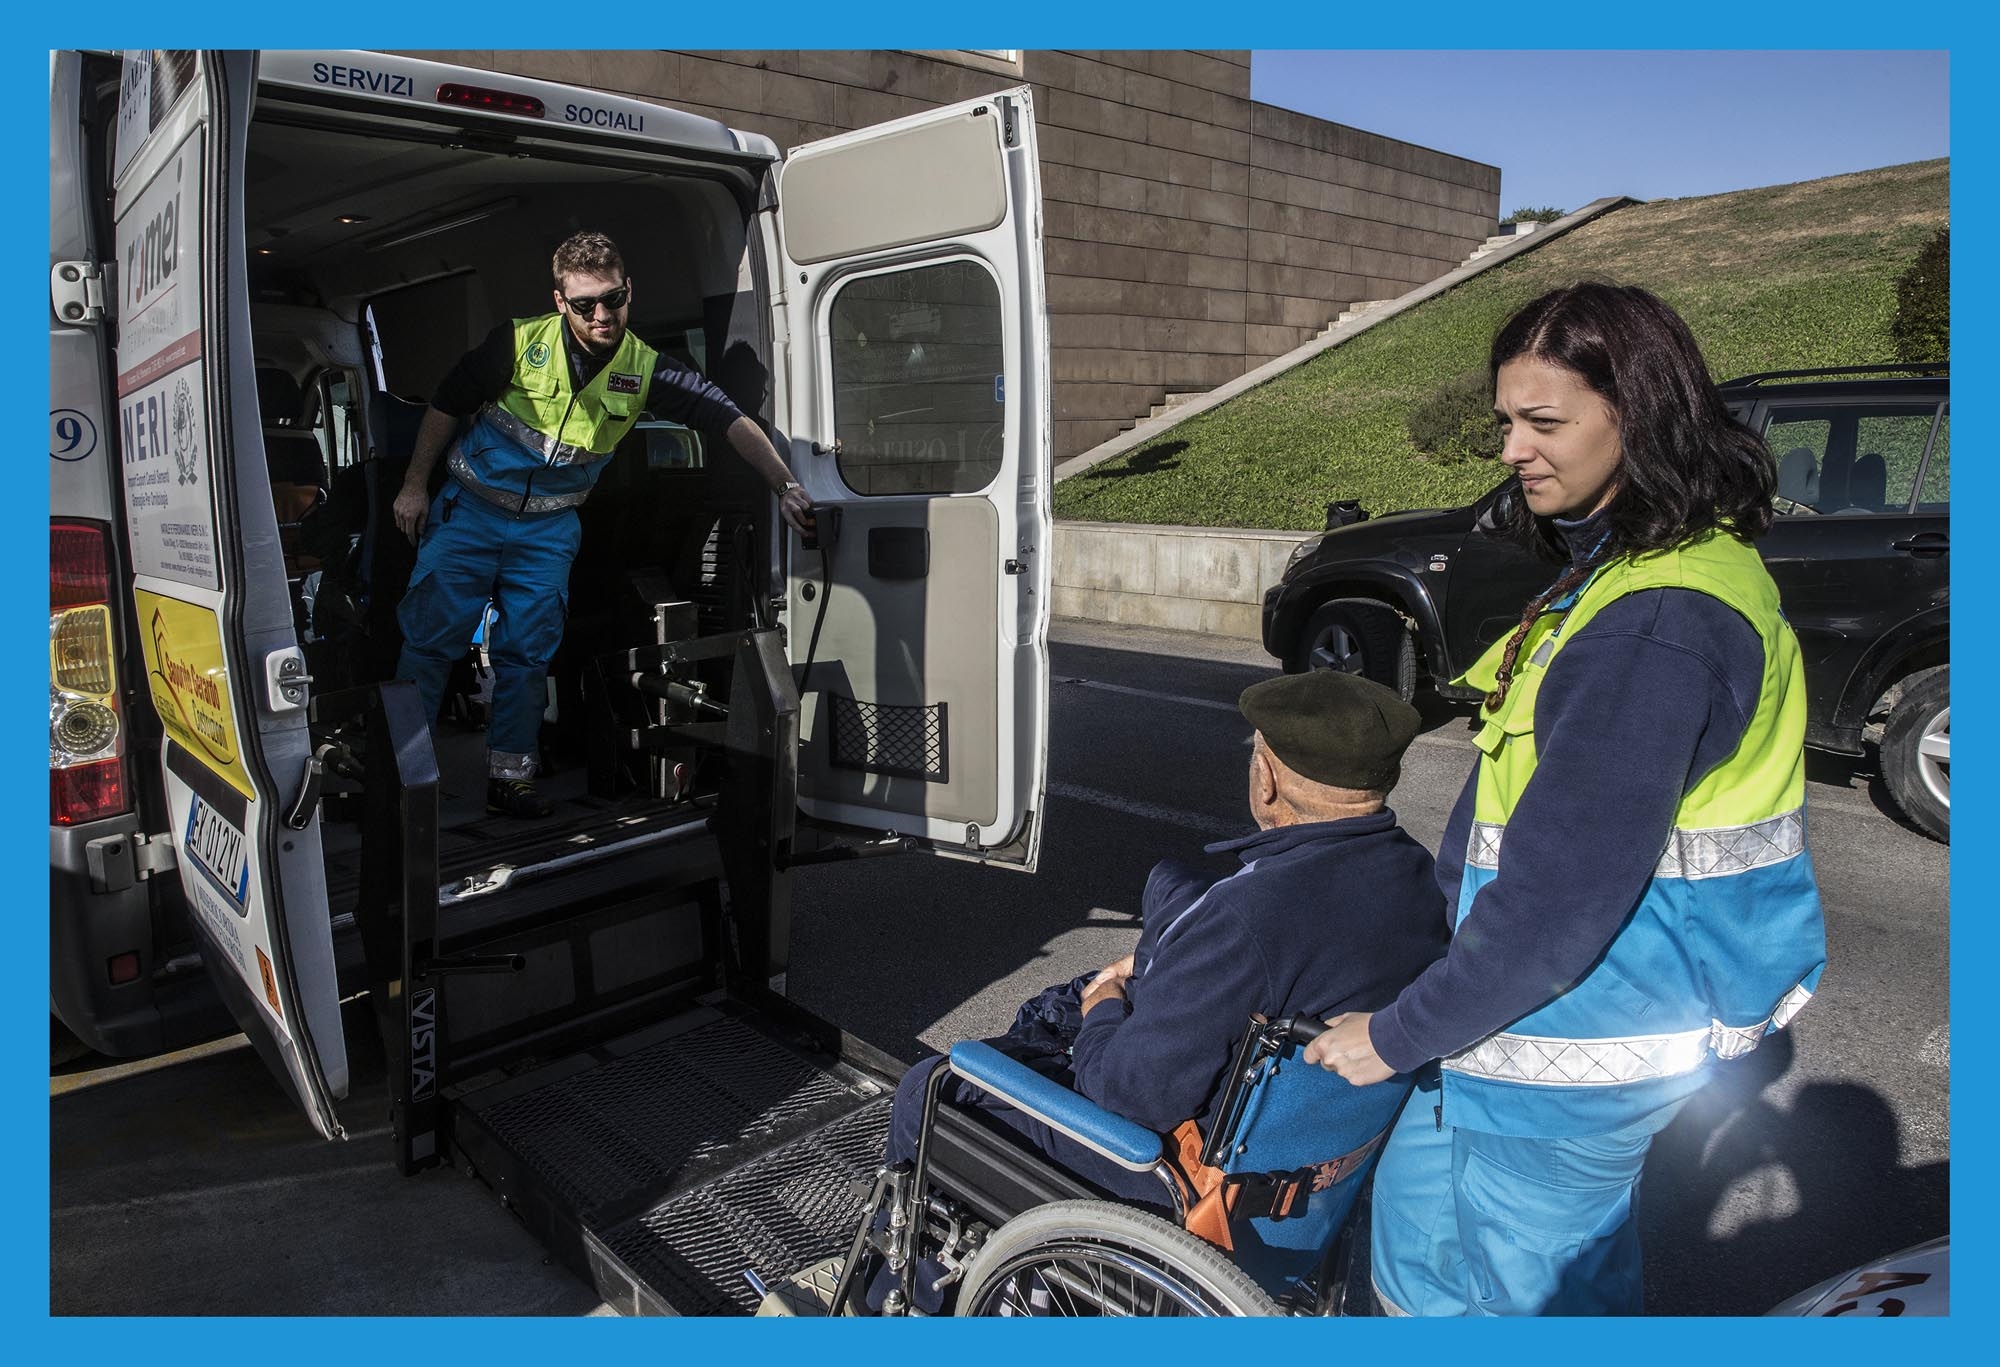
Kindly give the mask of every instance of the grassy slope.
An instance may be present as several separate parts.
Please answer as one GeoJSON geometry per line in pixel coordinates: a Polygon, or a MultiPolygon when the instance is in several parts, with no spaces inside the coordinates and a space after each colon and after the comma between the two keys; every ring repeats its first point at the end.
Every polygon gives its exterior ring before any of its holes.
{"type": "Polygon", "coordinates": [[[1651,288],[1685,315],[1719,380],[1759,370],[1893,362],[1888,329],[1894,308],[1894,281],[1932,229],[1948,222],[1948,161],[1940,160],[1729,194],[1649,203],[1616,212],[1504,264],[1166,433],[1164,439],[1063,481],[1055,490],[1058,517],[1178,525],[1316,529],[1330,499],[1357,498],[1372,512],[1462,504],[1493,485],[1498,471],[1492,462],[1435,465],[1412,450],[1403,426],[1408,408],[1449,377],[1482,364],[1490,338],[1511,310],[1548,288],[1588,276],[1651,288]]]}

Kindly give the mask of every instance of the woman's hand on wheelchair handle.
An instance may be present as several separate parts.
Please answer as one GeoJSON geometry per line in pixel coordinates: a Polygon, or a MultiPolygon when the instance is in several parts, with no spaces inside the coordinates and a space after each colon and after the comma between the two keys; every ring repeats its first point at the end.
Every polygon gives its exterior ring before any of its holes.
{"type": "Polygon", "coordinates": [[[1395,1074],[1376,1054],[1368,1029],[1372,1013],[1345,1013],[1327,1019],[1327,1031],[1305,1047],[1303,1058],[1308,1062],[1338,1073],[1351,1084],[1361,1086],[1387,1080],[1395,1074]]]}

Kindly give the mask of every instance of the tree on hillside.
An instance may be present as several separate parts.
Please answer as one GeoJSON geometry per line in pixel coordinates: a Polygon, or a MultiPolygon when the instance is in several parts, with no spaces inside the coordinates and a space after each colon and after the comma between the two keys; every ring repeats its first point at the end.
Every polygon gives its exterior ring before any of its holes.
{"type": "Polygon", "coordinates": [[[1897,311],[1890,328],[1899,360],[1906,364],[1938,363],[1949,360],[1949,227],[1938,229],[1923,245],[1912,264],[1898,278],[1896,283],[1897,311]]]}
{"type": "Polygon", "coordinates": [[[1565,216],[1568,212],[1551,206],[1536,208],[1523,206],[1514,211],[1502,222],[1525,222],[1552,223],[1565,216]]]}

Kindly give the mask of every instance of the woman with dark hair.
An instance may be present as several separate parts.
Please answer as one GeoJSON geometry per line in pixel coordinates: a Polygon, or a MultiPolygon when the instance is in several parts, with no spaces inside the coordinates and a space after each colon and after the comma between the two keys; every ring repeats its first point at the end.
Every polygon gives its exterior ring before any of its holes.
{"type": "Polygon", "coordinates": [[[1804,1005],[1825,962],[1824,926],[1804,834],[1804,685],[1798,647],[1751,539],[1769,527],[1774,478],[1764,442],[1729,416],[1685,322],[1646,290],[1584,282],[1534,299],[1502,326],[1489,355],[1505,462],[1519,478],[1512,529],[1563,566],[1515,627],[1459,680],[1483,691],[1478,763],[1449,820],[1436,867],[1455,909],[1451,949],[1385,1010],[1337,1016],[1306,1056],[1361,1085],[1438,1061],[1396,1124],[1376,1175],[1372,1234],[1375,1292],[1390,1314],[1637,1314],[1642,1302],[1634,1201],[1648,1145],[1707,1078],[1710,1057],[1739,1057],[1804,1005]]]}

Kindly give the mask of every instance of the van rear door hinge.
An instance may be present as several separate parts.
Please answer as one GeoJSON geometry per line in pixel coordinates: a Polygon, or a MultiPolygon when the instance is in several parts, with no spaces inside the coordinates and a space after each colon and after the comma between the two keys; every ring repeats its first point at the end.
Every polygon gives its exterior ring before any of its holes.
{"type": "Polygon", "coordinates": [[[51,267],[51,306],[56,317],[65,323],[85,324],[102,322],[106,316],[106,294],[103,270],[99,263],[87,261],[60,261],[51,267]]]}
{"type": "Polygon", "coordinates": [[[144,880],[177,867],[177,852],[170,836],[165,833],[150,836],[136,832],[96,838],[85,845],[87,867],[93,892],[107,893],[123,891],[144,880]]]}

